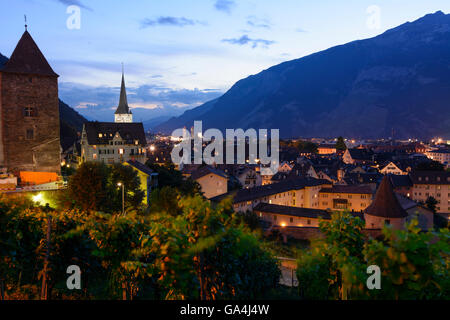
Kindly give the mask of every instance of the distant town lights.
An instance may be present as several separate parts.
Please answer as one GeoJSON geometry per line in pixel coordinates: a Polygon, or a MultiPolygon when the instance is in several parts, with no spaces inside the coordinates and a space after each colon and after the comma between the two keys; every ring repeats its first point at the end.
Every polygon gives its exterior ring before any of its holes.
{"type": "Polygon", "coordinates": [[[156,147],[153,145],[150,146],[150,151],[153,152],[156,150],[156,147]]]}

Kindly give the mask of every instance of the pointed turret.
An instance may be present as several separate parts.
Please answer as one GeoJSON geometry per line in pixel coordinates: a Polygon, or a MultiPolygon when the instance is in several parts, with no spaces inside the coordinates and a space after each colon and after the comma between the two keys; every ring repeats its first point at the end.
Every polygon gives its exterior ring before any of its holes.
{"type": "Polygon", "coordinates": [[[18,73],[32,74],[58,77],[51,67],[28,31],[25,31],[18,43],[9,60],[6,62],[1,71],[3,72],[18,73]]]}
{"type": "Polygon", "coordinates": [[[385,176],[382,181],[376,193],[375,198],[371,205],[363,212],[366,214],[372,216],[385,218],[390,219],[405,218],[409,215],[402,207],[399,202],[394,192],[392,184],[389,177],[385,176]]]}
{"type": "Polygon", "coordinates": [[[131,112],[128,105],[127,98],[126,89],[125,84],[124,75],[122,72],[122,80],[121,87],[119,104],[115,114],[131,114],[131,112]]]}
{"type": "Polygon", "coordinates": [[[123,69],[122,71],[122,78],[120,95],[119,104],[115,113],[115,122],[132,122],[132,113],[128,105],[127,98],[126,89],[123,69]]]}

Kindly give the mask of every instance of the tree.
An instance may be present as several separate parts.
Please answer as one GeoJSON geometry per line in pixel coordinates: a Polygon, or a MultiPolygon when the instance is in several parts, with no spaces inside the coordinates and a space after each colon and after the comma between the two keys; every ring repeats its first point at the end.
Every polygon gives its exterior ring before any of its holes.
{"type": "Polygon", "coordinates": [[[147,162],[146,165],[151,169],[158,173],[158,188],[168,187],[175,188],[179,190],[183,195],[188,195],[192,196],[200,192],[201,188],[198,183],[190,179],[185,179],[180,171],[175,169],[174,165],[172,164],[164,166],[147,162]]]}
{"type": "Polygon", "coordinates": [[[395,230],[389,227],[383,229],[384,241],[372,240],[367,243],[363,252],[368,265],[377,265],[381,268],[382,276],[382,290],[374,290],[369,292],[370,298],[391,299],[450,299],[450,233],[448,229],[443,229],[438,232],[421,232],[416,219],[407,225],[406,230],[395,230]]]}
{"type": "Polygon", "coordinates": [[[311,250],[303,253],[298,260],[297,276],[299,281],[299,289],[302,297],[308,299],[320,299],[329,298],[346,300],[350,298],[359,298],[362,287],[364,276],[363,258],[362,251],[364,243],[364,238],[361,232],[364,226],[363,221],[347,212],[341,213],[333,213],[330,221],[325,220],[320,222],[320,230],[324,234],[324,238],[314,243],[311,250]]]}
{"type": "Polygon", "coordinates": [[[434,197],[430,196],[431,197],[428,197],[425,203],[426,207],[432,211],[434,213],[436,213],[438,211],[436,210],[438,202],[434,197]]]}
{"type": "Polygon", "coordinates": [[[118,164],[111,166],[107,166],[103,163],[89,162],[85,162],[80,166],[75,174],[70,178],[66,197],[63,198],[63,205],[68,205],[69,201],[74,206],[84,211],[89,212],[101,211],[106,212],[120,212],[122,209],[122,195],[121,190],[118,186],[119,182],[123,183],[125,190],[125,207],[136,209],[141,205],[145,194],[140,188],[140,180],[135,171],[129,166],[125,166],[118,164]]]}
{"type": "Polygon", "coordinates": [[[346,145],[343,137],[341,136],[337,138],[336,146],[335,146],[337,151],[343,151],[347,150],[347,146],[346,145]]]}
{"type": "Polygon", "coordinates": [[[121,189],[117,187],[119,183],[123,183],[125,190],[125,205],[130,208],[137,209],[141,205],[145,195],[144,191],[141,188],[141,182],[135,170],[130,166],[126,166],[119,164],[114,164],[111,168],[108,187],[109,191],[108,194],[112,201],[110,202],[113,204],[112,209],[115,211],[120,210],[122,203],[122,198],[121,189]]]}
{"type": "Polygon", "coordinates": [[[110,174],[110,168],[103,163],[91,162],[86,162],[79,166],[77,171],[69,180],[67,192],[68,198],[72,201],[74,205],[85,211],[95,211],[103,209],[106,206],[108,206],[108,177],[110,174]]]}
{"type": "Polygon", "coordinates": [[[318,151],[318,145],[312,142],[299,140],[300,141],[295,142],[294,146],[296,147],[299,152],[304,152],[317,153],[318,151]]]}

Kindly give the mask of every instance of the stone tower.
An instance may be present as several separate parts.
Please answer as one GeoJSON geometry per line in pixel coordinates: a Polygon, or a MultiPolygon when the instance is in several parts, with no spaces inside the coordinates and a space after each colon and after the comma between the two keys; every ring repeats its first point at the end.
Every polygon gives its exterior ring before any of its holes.
{"type": "Polygon", "coordinates": [[[127,101],[127,97],[125,83],[123,70],[122,72],[122,80],[121,87],[119,104],[117,109],[115,113],[115,122],[118,123],[132,123],[133,121],[133,116],[131,111],[129,108],[127,101]]]}
{"type": "Polygon", "coordinates": [[[389,176],[386,175],[383,179],[376,193],[375,198],[371,205],[365,209],[364,214],[366,228],[371,229],[381,229],[385,224],[392,225],[396,229],[401,229],[404,227],[408,214],[402,207],[394,192],[389,176]]]}
{"type": "Polygon", "coordinates": [[[58,76],[53,70],[29,33],[25,31],[10,58],[0,69],[0,167],[7,168],[9,172],[17,174],[21,171],[46,172],[60,173],[60,135],[58,85],[58,76]]]}

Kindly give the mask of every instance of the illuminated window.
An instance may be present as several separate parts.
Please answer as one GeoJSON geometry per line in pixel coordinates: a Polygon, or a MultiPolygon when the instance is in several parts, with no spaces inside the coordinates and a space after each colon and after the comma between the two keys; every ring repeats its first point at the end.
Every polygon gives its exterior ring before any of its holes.
{"type": "Polygon", "coordinates": [[[119,149],[119,154],[122,155],[124,154],[124,149],[119,149]]]}
{"type": "Polygon", "coordinates": [[[97,158],[97,154],[93,154],[93,159],[96,160],[97,158]]]}

